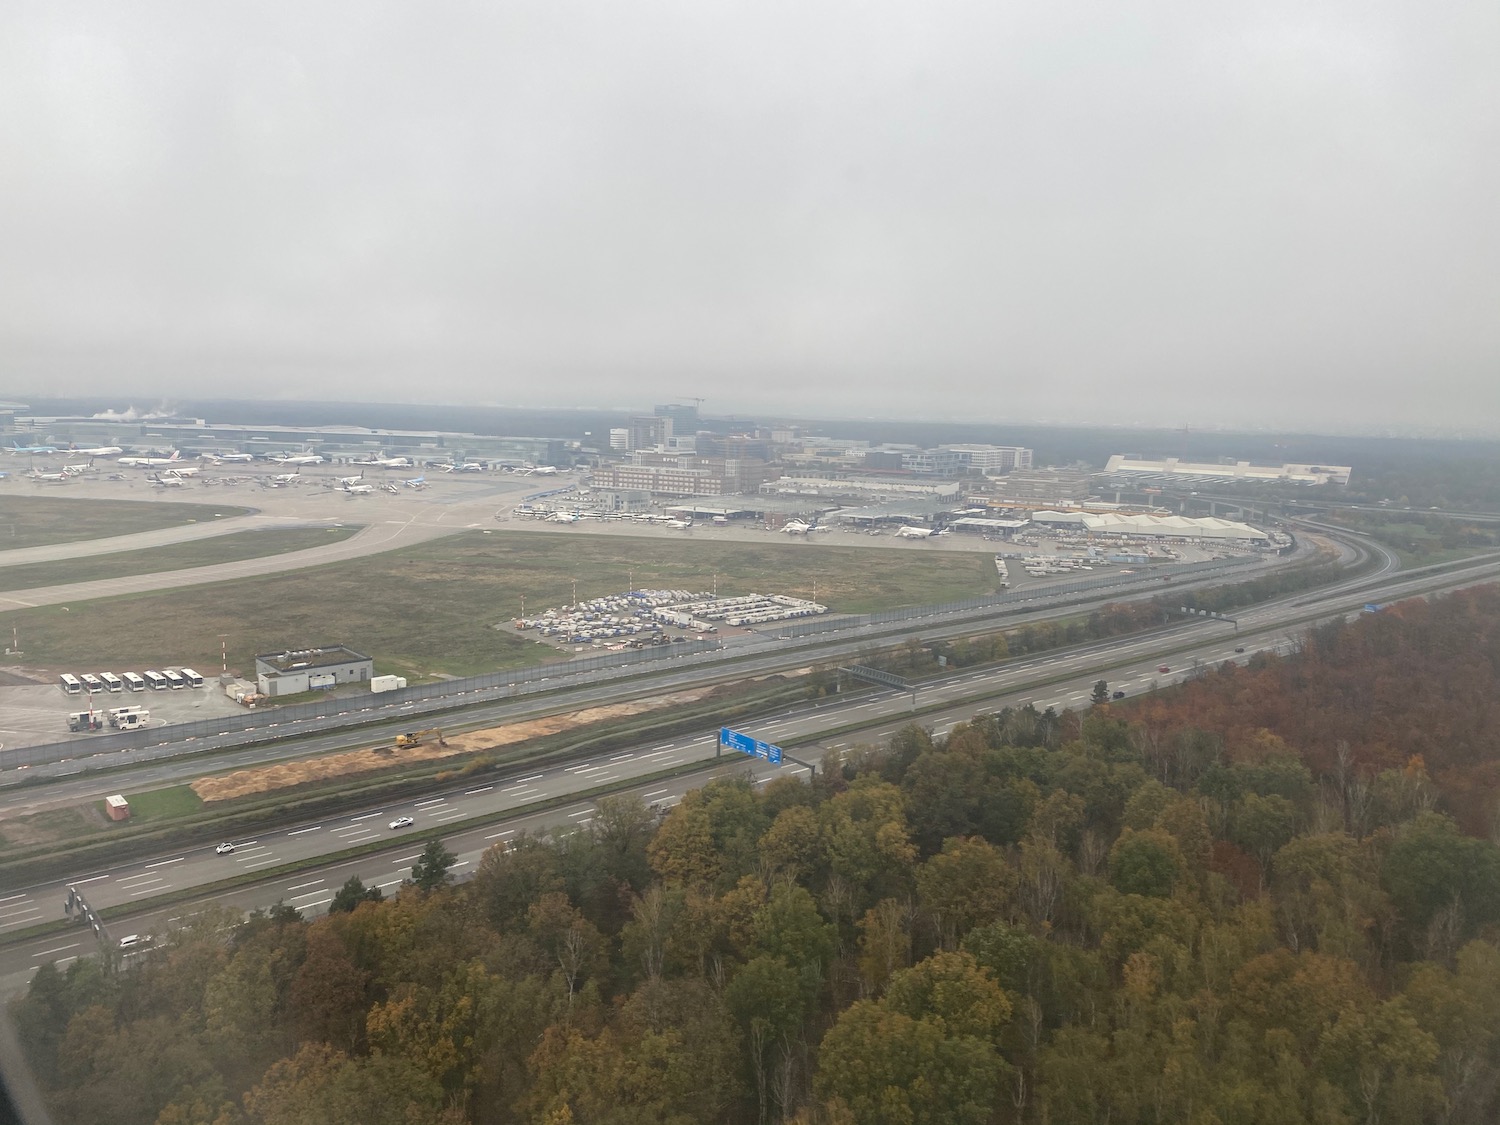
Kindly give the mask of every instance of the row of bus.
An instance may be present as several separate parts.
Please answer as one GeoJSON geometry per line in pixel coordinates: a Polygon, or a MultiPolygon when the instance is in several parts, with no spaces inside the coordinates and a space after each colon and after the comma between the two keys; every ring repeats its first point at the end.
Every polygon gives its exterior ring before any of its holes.
{"type": "Polygon", "coordinates": [[[59,684],[64,693],[70,695],[101,693],[116,693],[124,691],[167,690],[204,687],[204,676],[189,668],[182,669],[148,670],[143,673],[125,672],[123,676],[108,672],[98,674],[86,673],[79,676],[65,673],[60,676],[59,684]]]}

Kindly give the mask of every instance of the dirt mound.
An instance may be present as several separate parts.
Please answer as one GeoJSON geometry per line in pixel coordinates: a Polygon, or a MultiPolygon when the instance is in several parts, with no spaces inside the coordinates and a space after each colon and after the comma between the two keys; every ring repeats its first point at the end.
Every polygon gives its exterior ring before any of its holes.
{"type": "Polygon", "coordinates": [[[645,698],[451,735],[443,746],[435,742],[398,750],[388,744],[300,761],[285,762],[197,780],[189,786],[205,802],[224,801],[314,782],[347,777],[409,764],[472,754],[606,722],[698,702],[714,692],[710,687],[645,698]]]}

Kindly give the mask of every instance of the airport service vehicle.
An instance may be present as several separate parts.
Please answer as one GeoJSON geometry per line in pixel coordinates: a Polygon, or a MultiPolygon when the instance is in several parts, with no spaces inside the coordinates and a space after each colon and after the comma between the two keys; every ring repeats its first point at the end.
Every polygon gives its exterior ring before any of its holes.
{"type": "Polygon", "coordinates": [[[150,721],[150,711],[141,709],[122,716],[115,725],[122,731],[141,729],[148,725],[150,721]]]}
{"type": "Polygon", "coordinates": [[[106,712],[110,725],[118,727],[122,718],[131,714],[149,713],[145,707],[138,705],[129,705],[111,708],[106,712]]]}
{"type": "Polygon", "coordinates": [[[130,691],[142,691],[146,689],[147,685],[145,680],[140,674],[133,672],[127,672],[122,675],[126,689],[130,691]]]}
{"type": "Polygon", "coordinates": [[[103,682],[107,691],[113,693],[122,692],[124,685],[124,681],[118,676],[111,672],[104,672],[99,675],[100,680],[103,682]]]}
{"type": "Polygon", "coordinates": [[[228,854],[235,851],[236,845],[230,842],[224,842],[216,846],[215,850],[216,854],[228,854]]]}
{"type": "Polygon", "coordinates": [[[440,745],[446,745],[440,728],[428,728],[423,730],[398,734],[395,739],[396,748],[404,748],[414,746],[435,740],[440,745]]]}
{"type": "Polygon", "coordinates": [[[410,827],[414,825],[414,819],[409,816],[402,816],[390,822],[390,829],[395,830],[410,827]]]}
{"type": "Polygon", "coordinates": [[[67,694],[80,694],[83,690],[83,683],[74,675],[64,673],[59,678],[59,684],[62,691],[67,694]]]}
{"type": "Polygon", "coordinates": [[[69,732],[100,731],[104,725],[104,716],[102,712],[84,711],[85,712],[70,713],[67,718],[69,732]]]}

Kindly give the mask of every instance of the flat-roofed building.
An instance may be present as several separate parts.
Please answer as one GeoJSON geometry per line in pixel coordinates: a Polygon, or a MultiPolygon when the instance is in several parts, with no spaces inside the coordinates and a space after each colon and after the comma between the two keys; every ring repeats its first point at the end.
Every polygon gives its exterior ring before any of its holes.
{"type": "Polygon", "coordinates": [[[1285,464],[1278,466],[1255,465],[1248,461],[1227,461],[1219,463],[1185,461],[1175,457],[1153,460],[1135,458],[1129,455],[1112,455],[1103,472],[1109,475],[1124,474],[1149,475],[1195,483],[1236,482],[1242,481],[1312,485],[1334,484],[1348,485],[1353,467],[1322,464],[1285,464]]]}
{"type": "Polygon", "coordinates": [[[319,647],[256,655],[255,661],[259,693],[272,697],[296,694],[307,691],[333,687],[341,683],[368,681],[373,675],[373,659],[342,645],[330,645],[319,647]]]}

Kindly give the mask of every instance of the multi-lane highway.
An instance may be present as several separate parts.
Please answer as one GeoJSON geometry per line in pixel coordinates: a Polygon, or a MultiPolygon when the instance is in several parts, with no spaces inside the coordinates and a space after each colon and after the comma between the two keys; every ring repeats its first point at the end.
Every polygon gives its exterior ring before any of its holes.
{"type": "MultiPolygon", "coordinates": [[[[275,826],[235,843],[233,853],[216,855],[210,836],[193,848],[109,868],[79,872],[67,880],[0,892],[0,937],[61,916],[69,883],[84,893],[95,910],[137,904],[142,908],[109,925],[111,936],[160,930],[207,901],[249,910],[282,901],[308,912],[321,911],[350,873],[388,890],[398,884],[428,837],[439,834],[459,857],[458,874],[473,869],[486,848],[519,832],[587,825],[594,814],[591,800],[567,801],[571,794],[631,788],[649,803],[670,807],[686,790],[725,770],[750,770],[760,781],[804,770],[790,761],[778,769],[750,759],[716,758],[716,732],[707,729],[677,739],[621,750],[605,757],[521,771],[501,780],[422,795],[408,801],[357,809],[314,823],[275,826]],[[212,888],[226,879],[265,870],[268,879],[220,893],[212,888]],[[152,908],[152,899],[201,889],[205,895],[191,904],[152,908]],[[390,838],[392,846],[350,858],[338,854],[390,838]],[[391,820],[410,815],[413,827],[392,830],[391,820]]],[[[1383,600],[1493,578],[1500,562],[1491,559],[1457,576],[1439,572],[1396,574],[1388,555],[1379,572],[1319,592],[1280,600],[1240,612],[1237,625],[1198,618],[1149,636],[1099,643],[990,668],[966,671],[923,685],[915,702],[921,722],[940,736],[978,710],[1025,702],[1060,708],[1084,706],[1098,678],[1129,695],[1176,680],[1200,664],[1247,658],[1258,649],[1285,646],[1299,625],[1355,608],[1363,598],[1383,600]]],[[[798,745],[797,757],[816,762],[825,752],[880,741],[913,717],[910,694],[885,691],[810,704],[742,726],[764,741],[798,745]]],[[[86,955],[99,947],[86,928],[76,927],[0,950],[0,992],[19,986],[42,961],[86,955]]],[[[192,763],[164,763],[151,767],[166,781],[192,763]]],[[[317,742],[296,747],[300,755],[317,749],[317,742]]],[[[702,673],[684,669],[684,679],[702,673]]]]}

